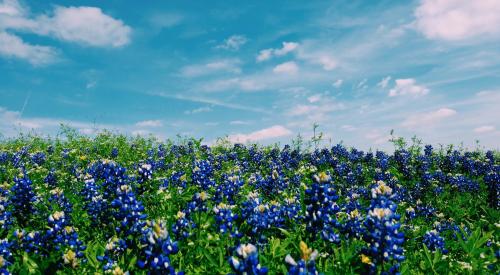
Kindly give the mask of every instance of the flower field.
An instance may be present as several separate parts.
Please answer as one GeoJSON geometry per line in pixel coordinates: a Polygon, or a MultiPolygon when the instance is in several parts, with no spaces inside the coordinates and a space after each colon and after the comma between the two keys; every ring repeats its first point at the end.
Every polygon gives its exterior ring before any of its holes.
{"type": "Polygon", "coordinates": [[[59,139],[22,137],[0,141],[0,274],[103,274],[344,274],[498,274],[500,251],[500,155],[493,151],[411,146],[400,146],[391,154],[378,151],[365,152],[340,145],[322,149],[300,150],[294,146],[263,146],[220,143],[209,147],[193,139],[162,143],[149,139],[101,134],[94,138],[75,136],[59,139]]]}

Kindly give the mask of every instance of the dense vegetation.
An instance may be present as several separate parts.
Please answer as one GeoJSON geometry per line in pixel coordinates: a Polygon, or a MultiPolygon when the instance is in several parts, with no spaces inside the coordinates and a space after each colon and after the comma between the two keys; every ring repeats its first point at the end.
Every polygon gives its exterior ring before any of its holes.
{"type": "Polygon", "coordinates": [[[301,143],[282,147],[220,143],[211,147],[201,145],[199,140],[189,139],[172,142],[159,142],[153,139],[133,138],[105,133],[93,138],[68,133],[64,138],[53,139],[28,136],[1,140],[0,148],[0,274],[55,273],[93,274],[98,273],[209,274],[317,274],[381,273],[436,274],[499,273],[499,227],[500,158],[498,152],[413,145],[408,147],[400,140],[395,140],[396,147],[393,155],[379,151],[365,152],[340,145],[321,149],[299,148],[301,143]]]}

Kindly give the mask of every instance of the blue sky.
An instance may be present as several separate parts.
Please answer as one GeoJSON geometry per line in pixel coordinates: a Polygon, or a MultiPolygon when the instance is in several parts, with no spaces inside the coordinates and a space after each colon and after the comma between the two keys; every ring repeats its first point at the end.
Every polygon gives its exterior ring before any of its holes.
{"type": "Polygon", "coordinates": [[[6,137],[29,131],[45,134],[56,134],[60,123],[68,124],[82,133],[93,135],[102,128],[133,135],[152,134],[161,138],[172,138],[178,134],[203,138],[211,144],[218,136],[241,142],[288,142],[299,133],[306,139],[312,135],[312,124],[318,123],[327,140],[363,148],[389,148],[388,137],[391,128],[398,135],[409,137],[416,135],[431,144],[461,143],[473,147],[476,139],[488,148],[500,148],[500,3],[494,0],[474,1],[452,0],[428,1],[364,1],[255,1],[251,3],[236,1],[156,1],[138,4],[134,1],[30,1],[2,0],[0,5],[0,132],[6,137]]]}

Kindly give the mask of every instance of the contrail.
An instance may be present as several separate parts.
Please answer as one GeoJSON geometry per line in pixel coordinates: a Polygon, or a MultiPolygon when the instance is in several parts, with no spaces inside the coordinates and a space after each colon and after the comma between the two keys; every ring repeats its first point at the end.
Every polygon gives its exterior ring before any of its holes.
{"type": "Polygon", "coordinates": [[[19,117],[21,118],[25,109],[25,108],[27,105],[31,95],[31,91],[30,90],[24,102],[22,109],[21,109],[19,117]]]}

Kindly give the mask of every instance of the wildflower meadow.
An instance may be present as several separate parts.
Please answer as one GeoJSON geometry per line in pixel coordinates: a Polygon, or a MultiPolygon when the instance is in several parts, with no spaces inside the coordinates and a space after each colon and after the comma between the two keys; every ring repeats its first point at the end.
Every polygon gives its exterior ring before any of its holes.
{"type": "Polygon", "coordinates": [[[263,146],[256,144],[233,144],[221,142],[208,147],[195,139],[160,142],[156,139],[138,138],[103,133],[92,138],[80,135],[68,135],[63,138],[46,138],[27,136],[1,140],[0,146],[0,274],[458,274],[499,274],[500,249],[499,235],[500,157],[498,152],[485,150],[397,144],[393,153],[378,151],[362,151],[339,144],[329,147],[302,147],[298,144],[263,146]]]}

